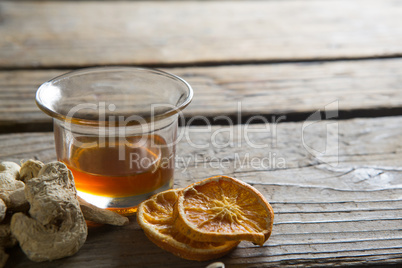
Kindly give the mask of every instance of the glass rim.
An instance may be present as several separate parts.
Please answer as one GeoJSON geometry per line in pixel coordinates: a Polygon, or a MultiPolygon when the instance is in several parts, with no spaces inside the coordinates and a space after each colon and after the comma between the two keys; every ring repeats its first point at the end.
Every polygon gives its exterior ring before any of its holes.
{"type": "MultiPolygon", "coordinates": [[[[102,66],[100,67],[92,67],[73,70],[55,77],[47,81],[40,85],[36,92],[35,102],[39,109],[54,119],[57,119],[69,123],[82,125],[101,126],[110,126],[119,127],[115,121],[111,122],[106,120],[105,121],[85,119],[74,117],[69,117],[65,114],[60,113],[44,104],[42,93],[47,85],[51,83],[54,83],[63,79],[70,78],[79,75],[101,72],[116,71],[142,71],[162,75],[172,80],[182,83],[187,90],[187,97],[176,106],[162,113],[150,116],[144,117],[144,122],[149,123],[155,121],[159,121],[177,114],[189,105],[193,97],[193,90],[190,84],[180,77],[171,73],[154,68],[127,66],[102,66]]],[[[125,123],[125,126],[141,125],[141,123],[137,121],[130,121],[125,123]]]]}

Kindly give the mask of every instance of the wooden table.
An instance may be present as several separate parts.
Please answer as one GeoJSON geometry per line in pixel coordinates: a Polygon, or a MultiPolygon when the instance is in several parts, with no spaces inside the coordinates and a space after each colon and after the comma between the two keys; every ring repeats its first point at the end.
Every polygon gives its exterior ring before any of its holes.
{"type": "MultiPolygon", "coordinates": [[[[35,91],[41,83],[69,70],[89,66],[120,65],[158,67],[183,77],[194,87],[195,95],[192,104],[185,110],[186,122],[179,130],[186,133],[177,146],[177,166],[174,187],[181,187],[210,176],[223,174],[236,177],[252,185],[262,192],[275,209],[275,219],[272,236],[262,248],[243,241],[232,253],[220,259],[228,267],[324,266],[343,265],[402,265],[402,26],[402,2],[389,0],[380,1],[366,0],[290,1],[176,1],[159,2],[147,1],[28,1],[0,1],[0,160],[17,161],[33,158],[47,162],[55,159],[51,119],[38,110],[34,102],[35,91]],[[204,116],[213,126],[209,130],[199,116],[204,116]],[[206,146],[196,149],[194,144],[206,146]]],[[[150,242],[132,217],[129,225],[124,227],[99,226],[90,228],[87,242],[75,256],[47,263],[30,262],[17,247],[7,252],[11,255],[5,267],[206,267],[210,262],[186,261],[162,250],[150,242]]]]}

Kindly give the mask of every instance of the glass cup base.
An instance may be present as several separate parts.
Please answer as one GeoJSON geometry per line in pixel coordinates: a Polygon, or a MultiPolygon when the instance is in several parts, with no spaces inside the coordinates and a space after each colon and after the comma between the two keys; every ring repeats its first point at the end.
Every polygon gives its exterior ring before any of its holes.
{"type": "Polygon", "coordinates": [[[173,185],[173,180],[170,180],[169,182],[154,191],[145,194],[126,197],[117,197],[119,198],[93,195],[88,193],[77,190],[77,194],[83,199],[87,202],[100,208],[111,210],[116,212],[122,215],[127,216],[133,215],[136,213],[138,205],[143,201],[160,192],[167,190],[172,189],[173,185]]]}

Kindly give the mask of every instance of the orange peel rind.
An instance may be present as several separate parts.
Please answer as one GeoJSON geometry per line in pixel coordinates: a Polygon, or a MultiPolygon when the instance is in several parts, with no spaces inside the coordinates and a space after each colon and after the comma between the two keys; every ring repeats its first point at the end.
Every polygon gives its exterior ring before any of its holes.
{"type": "Polygon", "coordinates": [[[175,222],[175,228],[181,232],[190,239],[198,241],[213,241],[218,242],[246,240],[262,246],[271,234],[272,230],[274,215],[272,207],[266,200],[263,195],[250,185],[239,180],[225,176],[215,176],[193,184],[180,191],[175,207],[175,213],[177,218],[175,222]]]}
{"type": "Polygon", "coordinates": [[[144,231],[147,237],[154,243],[161,248],[174,254],[182,258],[190,260],[204,261],[218,258],[226,254],[238,245],[239,241],[211,242],[202,242],[193,240],[185,236],[174,227],[174,221],[173,210],[181,189],[173,189],[157,194],[140,204],[137,211],[137,221],[144,231]]]}

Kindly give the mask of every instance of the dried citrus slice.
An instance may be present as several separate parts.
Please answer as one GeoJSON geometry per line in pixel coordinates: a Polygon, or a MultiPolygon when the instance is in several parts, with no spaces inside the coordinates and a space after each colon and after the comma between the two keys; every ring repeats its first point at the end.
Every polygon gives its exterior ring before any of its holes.
{"type": "Polygon", "coordinates": [[[203,261],[221,257],[237,246],[239,242],[235,241],[223,242],[200,242],[190,239],[179,232],[174,227],[173,208],[181,189],[175,189],[159,193],[139,205],[137,212],[137,220],[139,224],[143,229],[148,238],[159,247],[185,259],[203,261]]]}
{"type": "Polygon", "coordinates": [[[247,240],[259,245],[263,245],[270,236],[272,229],[274,214],[273,209],[263,196],[253,187],[239,180],[225,176],[216,176],[193,184],[183,189],[179,196],[175,206],[175,211],[178,215],[175,224],[176,228],[191,239],[199,241],[221,241],[247,240]]]}

